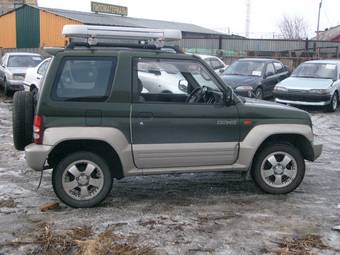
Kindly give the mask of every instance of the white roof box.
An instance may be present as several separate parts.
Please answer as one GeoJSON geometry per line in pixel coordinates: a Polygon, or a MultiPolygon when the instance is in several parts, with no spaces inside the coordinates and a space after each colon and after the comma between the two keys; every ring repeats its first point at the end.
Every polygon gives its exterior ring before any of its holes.
{"type": "Polygon", "coordinates": [[[171,42],[178,41],[182,39],[181,31],[177,30],[165,29],[153,29],[143,28],[125,27],[103,26],[77,25],[65,25],[62,33],[65,37],[72,38],[79,38],[86,39],[90,45],[95,45],[98,40],[102,39],[106,39],[131,40],[135,40],[147,42],[149,44],[153,44],[159,47],[163,47],[166,42],[171,42]]]}

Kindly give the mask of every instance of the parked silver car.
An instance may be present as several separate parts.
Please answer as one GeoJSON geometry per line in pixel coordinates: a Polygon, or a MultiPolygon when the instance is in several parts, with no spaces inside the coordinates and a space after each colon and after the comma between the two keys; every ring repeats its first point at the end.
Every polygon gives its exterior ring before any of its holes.
{"type": "Polygon", "coordinates": [[[28,68],[37,66],[43,59],[40,54],[30,53],[24,53],[14,52],[12,53],[7,53],[2,57],[0,63],[0,84],[3,86],[5,95],[9,96],[15,91],[24,90],[23,82],[25,77],[26,72],[28,68]]]}
{"type": "Polygon", "coordinates": [[[275,101],[281,103],[296,105],[326,106],[329,111],[334,112],[338,107],[340,91],[340,61],[336,60],[316,60],[306,62],[298,66],[291,76],[277,84],[274,90],[275,101]]]}

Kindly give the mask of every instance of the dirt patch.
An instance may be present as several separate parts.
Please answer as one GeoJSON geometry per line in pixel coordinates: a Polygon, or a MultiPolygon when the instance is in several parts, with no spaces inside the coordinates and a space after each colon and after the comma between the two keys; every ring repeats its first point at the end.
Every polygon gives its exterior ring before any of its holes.
{"type": "Polygon", "coordinates": [[[39,233],[30,240],[20,240],[11,242],[4,245],[5,246],[19,247],[23,245],[34,245],[35,247],[28,252],[29,255],[38,255],[42,254],[47,255],[106,255],[116,255],[120,254],[125,255],[151,255],[156,254],[151,248],[138,244],[138,240],[132,236],[126,237],[122,235],[114,234],[111,228],[109,228],[102,233],[95,236],[91,227],[87,226],[76,227],[66,231],[61,232],[56,230],[54,225],[45,223],[43,223],[38,225],[37,232],[39,233]]]}
{"type": "Polygon", "coordinates": [[[14,208],[18,205],[17,204],[14,200],[15,199],[10,198],[8,199],[1,199],[0,202],[0,208],[14,208]]]}
{"type": "Polygon", "coordinates": [[[329,250],[338,251],[334,249],[325,244],[322,240],[320,236],[316,235],[308,235],[302,238],[290,239],[285,239],[283,242],[279,243],[280,249],[280,251],[276,254],[279,255],[315,255],[319,253],[313,253],[313,249],[322,250],[329,250]]]}

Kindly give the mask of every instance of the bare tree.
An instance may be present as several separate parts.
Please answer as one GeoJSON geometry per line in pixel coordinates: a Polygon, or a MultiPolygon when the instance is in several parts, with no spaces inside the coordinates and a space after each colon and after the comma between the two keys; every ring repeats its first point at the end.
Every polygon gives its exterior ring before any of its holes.
{"type": "Polygon", "coordinates": [[[282,37],[285,39],[304,39],[308,37],[308,32],[307,34],[308,26],[303,17],[295,16],[283,16],[282,20],[281,21],[278,26],[282,37]]]}

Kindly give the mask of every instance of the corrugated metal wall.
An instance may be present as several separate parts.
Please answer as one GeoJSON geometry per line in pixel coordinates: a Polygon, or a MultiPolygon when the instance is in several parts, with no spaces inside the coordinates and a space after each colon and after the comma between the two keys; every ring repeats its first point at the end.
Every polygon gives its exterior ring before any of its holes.
{"type": "Polygon", "coordinates": [[[16,12],[12,12],[0,17],[0,32],[1,30],[0,39],[0,48],[16,48],[16,12]]]}
{"type": "Polygon", "coordinates": [[[16,30],[17,48],[36,48],[40,46],[40,19],[39,10],[35,8],[28,6],[23,7],[16,10],[16,30]]]}
{"type": "Polygon", "coordinates": [[[65,43],[66,39],[62,34],[62,30],[64,25],[69,24],[81,24],[80,22],[70,19],[53,14],[42,10],[40,10],[40,47],[61,47],[65,46],[65,43]]]}

